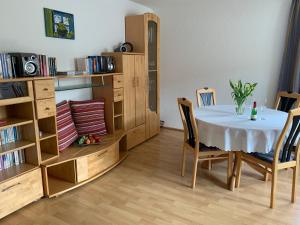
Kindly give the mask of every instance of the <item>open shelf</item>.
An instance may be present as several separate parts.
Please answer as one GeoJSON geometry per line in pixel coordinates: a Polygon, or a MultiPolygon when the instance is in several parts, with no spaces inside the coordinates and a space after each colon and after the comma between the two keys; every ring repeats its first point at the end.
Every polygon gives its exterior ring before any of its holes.
{"type": "Polygon", "coordinates": [[[0,146],[0,156],[8,153],[20,150],[34,146],[35,146],[35,142],[23,140],[22,141],[18,141],[6,144],[0,146]]]}
{"type": "Polygon", "coordinates": [[[59,193],[64,192],[67,190],[69,190],[74,187],[76,186],[76,184],[68,181],[57,178],[52,176],[48,176],[49,197],[50,197],[59,193]]]}
{"type": "Polygon", "coordinates": [[[115,113],[114,118],[121,117],[124,115],[122,114],[116,114],[115,113]]]}
{"type": "Polygon", "coordinates": [[[22,119],[16,118],[8,118],[3,120],[7,121],[6,122],[6,124],[2,126],[0,126],[0,130],[9,128],[11,127],[20,126],[33,123],[33,120],[22,119]]]}
{"type": "Polygon", "coordinates": [[[88,84],[84,84],[72,85],[61,86],[55,87],[55,91],[65,91],[69,90],[82,89],[88,88],[99,87],[106,87],[106,85],[99,84],[95,84],[89,83],[88,84]]]}
{"type": "Polygon", "coordinates": [[[100,74],[89,74],[91,75],[87,74],[77,75],[73,75],[57,76],[55,78],[56,80],[69,79],[80,78],[78,79],[83,78],[97,77],[108,76],[116,75],[120,75],[123,73],[104,73],[100,74]]]}
{"type": "Polygon", "coordinates": [[[42,152],[41,153],[41,160],[43,163],[56,158],[59,156],[57,155],[48,153],[42,152]]]}
{"type": "Polygon", "coordinates": [[[8,99],[1,99],[0,102],[0,106],[9,105],[17,104],[22,103],[29,102],[33,101],[33,98],[28,96],[24,97],[19,97],[8,99]]]}
{"type": "Polygon", "coordinates": [[[23,163],[25,164],[23,164],[15,165],[6,169],[1,170],[0,173],[0,185],[3,182],[13,178],[24,174],[37,168],[38,167],[30,164],[23,163]]]}
{"type": "Polygon", "coordinates": [[[56,137],[56,134],[54,133],[55,134],[51,133],[47,133],[43,132],[42,135],[41,137],[40,135],[40,139],[39,137],[40,141],[41,141],[52,138],[52,137],[56,137]]]}

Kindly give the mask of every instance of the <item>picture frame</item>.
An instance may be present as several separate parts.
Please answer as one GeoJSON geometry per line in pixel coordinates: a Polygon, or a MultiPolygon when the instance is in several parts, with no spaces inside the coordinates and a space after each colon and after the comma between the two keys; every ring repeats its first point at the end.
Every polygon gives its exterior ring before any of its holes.
{"type": "Polygon", "coordinates": [[[73,14],[60,11],[46,8],[44,8],[45,31],[47,37],[60,38],[65,39],[69,39],[74,40],[75,38],[74,16],[73,14]]]}

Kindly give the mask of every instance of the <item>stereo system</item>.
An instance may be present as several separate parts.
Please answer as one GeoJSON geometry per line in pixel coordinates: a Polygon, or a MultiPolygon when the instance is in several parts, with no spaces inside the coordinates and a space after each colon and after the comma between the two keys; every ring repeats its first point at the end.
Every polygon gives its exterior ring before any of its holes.
{"type": "Polygon", "coordinates": [[[35,76],[39,75],[40,71],[40,67],[38,58],[37,54],[31,53],[9,53],[9,54],[11,57],[12,69],[14,74],[18,77],[35,76]]]}

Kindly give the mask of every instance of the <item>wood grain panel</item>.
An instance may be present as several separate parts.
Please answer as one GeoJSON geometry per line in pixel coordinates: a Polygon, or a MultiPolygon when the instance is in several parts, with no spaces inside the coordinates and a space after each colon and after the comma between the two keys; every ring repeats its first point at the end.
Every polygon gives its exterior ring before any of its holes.
{"type": "Polygon", "coordinates": [[[55,91],[54,80],[36,80],[38,81],[34,81],[34,86],[35,98],[37,99],[41,99],[54,98],[55,96],[55,91]]]}
{"type": "Polygon", "coordinates": [[[1,201],[0,208],[0,219],[7,215],[16,210],[23,207],[28,204],[36,200],[37,200],[43,196],[43,189],[42,182],[41,169],[39,168],[35,170],[27,173],[19,177],[10,180],[0,185],[0,197],[1,201]]]}
{"type": "Polygon", "coordinates": [[[145,83],[146,79],[145,74],[145,68],[144,70],[145,64],[145,58],[146,57],[137,55],[136,57],[135,55],[135,69],[136,89],[136,97],[135,114],[136,118],[135,119],[135,125],[137,126],[141,125],[145,123],[146,106],[146,102],[145,83]]]}

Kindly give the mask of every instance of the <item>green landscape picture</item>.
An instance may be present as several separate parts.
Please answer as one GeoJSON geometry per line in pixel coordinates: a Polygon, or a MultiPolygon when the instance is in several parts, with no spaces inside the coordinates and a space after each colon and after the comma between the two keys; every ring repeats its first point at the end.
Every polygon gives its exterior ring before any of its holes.
{"type": "Polygon", "coordinates": [[[49,37],[59,38],[68,39],[75,39],[74,21],[74,17],[73,14],[63,12],[51,9],[45,8],[44,7],[45,26],[46,36],[49,37]]]}

